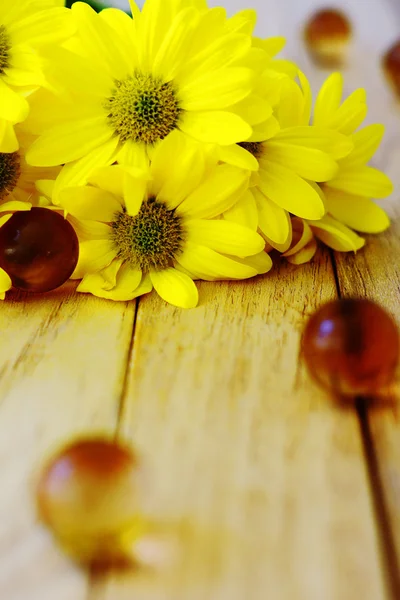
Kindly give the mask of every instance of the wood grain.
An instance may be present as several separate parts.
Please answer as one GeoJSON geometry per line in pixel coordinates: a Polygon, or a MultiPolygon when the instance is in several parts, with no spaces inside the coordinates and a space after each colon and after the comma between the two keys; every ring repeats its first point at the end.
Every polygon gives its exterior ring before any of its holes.
{"type": "Polygon", "coordinates": [[[147,460],[153,483],[146,510],[155,521],[161,521],[177,534],[183,555],[173,568],[150,577],[147,573],[98,583],[93,600],[123,600],[136,597],[142,600],[263,600],[267,597],[276,600],[369,600],[384,599],[375,534],[357,421],[354,412],[339,410],[311,384],[298,362],[298,342],[304,319],[322,302],[335,296],[335,284],[327,255],[321,255],[317,261],[300,269],[283,265],[265,278],[234,284],[201,284],[201,307],[191,311],[176,310],[152,295],[140,303],[120,434],[137,445],[147,460]]]}
{"type": "Polygon", "coordinates": [[[2,474],[0,500],[0,597],[10,600],[82,600],[86,597],[87,587],[86,577],[73,568],[68,561],[58,554],[52,542],[37,524],[34,508],[34,481],[36,469],[48,454],[72,436],[94,431],[114,432],[135,313],[135,304],[105,302],[88,296],[73,294],[74,286],[70,285],[45,296],[17,296],[1,305],[2,343],[0,347],[0,467],[2,474]]]}

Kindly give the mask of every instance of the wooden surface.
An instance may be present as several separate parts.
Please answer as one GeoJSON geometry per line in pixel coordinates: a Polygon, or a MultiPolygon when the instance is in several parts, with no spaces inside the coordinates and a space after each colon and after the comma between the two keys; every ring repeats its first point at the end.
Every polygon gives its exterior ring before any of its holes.
{"type": "MultiPolygon", "coordinates": [[[[396,405],[366,412],[340,408],[311,383],[298,358],[298,344],[304,321],[323,301],[342,295],[359,295],[377,299],[400,321],[400,211],[397,193],[386,203],[394,223],[388,234],[369,238],[367,248],[355,256],[319,252],[313,263],[300,268],[281,263],[268,276],[236,284],[200,284],[200,307],[189,311],[176,310],[153,295],[132,303],[113,303],[74,293],[74,284],[42,297],[11,296],[0,308],[2,343],[0,347],[0,466],[2,474],[0,497],[0,599],[15,600],[399,600],[398,558],[400,554],[400,420],[396,405]],[[118,576],[97,577],[78,570],[61,554],[37,522],[33,502],[35,475],[44,458],[69,437],[98,431],[123,437],[139,449],[148,468],[152,490],[146,508],[169,544],[172,539],[175,559],[166,567],[118,576]]],[[[347,89],[365,84],[370,94],[371,122],[382,117],[390,132],[376,162],[400,184],[400,111],[384,87],[375,57],[383,43],[381,34],[374,47],[360,45],[348,70],[347,89]]],[[[265,8],[261,20],[265,33],[289,33],[289,52],[312,77],[314,85],[327,74],[314,71],[295,37],[295,29],[310,3],[288,2],[273,4],[269,30],[265,8]]],[[[388,41],[394,34],[394,25],[384,12],[375,22],[385,23],[388,41]]],[[[370,25],[361,28],[360,38],[367,39],[370,25]]],[[[231,1],[233,9],[247,4],[231,1]]],[[[352,12],[360,0],[349,2],[352,12]]]]}

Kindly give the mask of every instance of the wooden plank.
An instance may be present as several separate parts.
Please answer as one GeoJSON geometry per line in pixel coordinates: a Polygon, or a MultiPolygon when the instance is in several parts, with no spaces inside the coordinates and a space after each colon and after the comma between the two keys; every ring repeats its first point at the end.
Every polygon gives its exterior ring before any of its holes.
{"type": "Polygon", "coordinates": [[[141,449],[153,478],[147,509],[152,518],[175,530],[184,556],[172,568],[151,577],[146,573],[98,582],[92,592],[92,600],[205,600],[263,600],[267,597],[276,600],[377,600],[386,597],[383,588],[372,512],[357,420],[354,412],[337,409],[324,394],[314,387],[298,363],[298,343],[304,320],[320,303],[336,296],[335,282],[327,255],[321,253],[317,261],[301,268],[283,265],[264,278],[233,284],[201,284],[201,305],[193,311],[182,311],[166,305],[155,294],[143,299],[139,306],[134,349],[131,362],[121,432],[141,449]]]}
{"type": "Polygon", "coordinates": [[[58,553],[53,543],[36,522],[33,499],[35,471],[47,454],[70,437],[85,432],[97,431],[114,432],[134,321],[135,304],[105,302],[85,295],[73,295],[75,285],[67,285],[62,289],[43,296],[16,296],[1,304],[2,343],[0,347],[0,466],[2,477],[0,500],[0,597],[10,600],[83,600],[86,596],[87,586],[86,577],[71,567],[70,563],[58,553]]]}

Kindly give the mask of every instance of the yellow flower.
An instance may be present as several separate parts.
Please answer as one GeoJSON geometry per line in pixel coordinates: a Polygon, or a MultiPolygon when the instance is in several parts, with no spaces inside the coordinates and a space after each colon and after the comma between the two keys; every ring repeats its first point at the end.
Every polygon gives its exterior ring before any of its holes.
{"type": "Polygon", "coordinates": [[[312,98],[309,83],[303,74],[299,73],[301,87],[287,76],[282,82],[279,102],[272,116],[262,123],[253,127],[253,133],[247,141],[240,143],[240,147],[253,158],[255,172],[252,178],[253,186],[233,209],[224,217],[240,222],[247,221],[252,214],[253,224],[258,226],[264,236],[272,246],[285,252],[291,244],[291,223],[289,213],[301,217],[314,220],[321,219],[326,212],[323,195],[315,182],[322,182],[333,178],[338,170],[338,161],[349,154],[354,144],[343,134],[321,125],[309,126],[312,98]]]}
{"type": "MultiPolygon", "coordinates": [[[[36,182],[41,179],[50,180],[51,177],[55,178],[60,169],[56,168],[38,168],[32,167],[26,163],[25,156],[26,148],[29,147],[30,138],[17,130],[20,146],[18,151],[10,153],[0,153],[0,227],[6,223],[14,212],[22,210],[30,210],[31,206],[36,206],[40,204],[40,195],[36,188],[36,182]]],[[[11,286],[11,281],[8,275],[0,268],[0,299],[4,299],[5,293],[11,286]]]]}
{"type": "Polygon", "coordinates": [[[364,89],[357,90],[342,103],[343,79],[338,72],[328,78],[322,87],[316,101],[314,115],[314,125],[328,127],[350,136],[354,145],[353,152],[338,161],[339,169],[334,178],[322,185],[327,211],[340,222],[355,230],[366,233],[378,233],[384,231],[390,224],[388,216],[371,198],[383,198],[391,194],[393,190],[392,182],[382,171],[366,165],[377,151],[384,134],[384,126],[379,124],[370,125],[356,131],[365,119],[367,113],[366,94],[364,89]]]}
{"type": "Polygon", "coordinates": [[[0,152],[15,152],[18,148],[18,143],[13,126],[25,119],[29,111],[29,105],[26,97],[28,92],[45,83],[43,76],[39,52],[48,45],[65,38],[73,31],[72,24],[69,20],[69,10],[56,6],[56,0],[2,0],[0,4],[0,152]]]}
{"type": "Polygon", "coordinates": [[[53,57],[53,81],[63,82],[64,92],[60,99],[43,99],[37,107],[39,122],[43,113],[55,115],[53,125],[47,128],[30,150],[28,159],[33,165],[52,165],[79,161],[66,169],[81,173],[81,183],[93,168],[108,165],[114,162],[133,167],[146,168],[160,141],[177,129],[190,139],[210,144],[227,145],[246,139],[251,135],[252,128],[236,109],[240,105],[242,111],[251,100],[254,76],[252,69],[246,66],[246,57],[251,49],[251,36],[233,31],[228,27],[225,11],[220,8],[207,10],[205,3],[193,0],[170,2],[163,0],[147,0],[141,13],[132,2],[134,18],[116,9],[104,10],[97,15],[88,5],[77,2],[71,8],[78,30],[76,38],[69,43],[70,51],[60,47],[53,57]]]}
{"type": "Polygon", "coordinates": [[[266,272],[271,268],[271,260],[264,250],[265,243],[257,233],[245,227],[216,218],[233,204],[248,184],[248,173],[228,165],[210,165],[202,151],[174,132],[157,146],[149,171],[137,171],[136,176],[119,165],[101,168],[91,175],[89,186],[66,188],[60,194],[61,205],[68,213],[82,221],[77,231],[81,239],[86,236],[80,247],[80,258],[75,277],[83,278],[77,290],[113,300],[128,300],[155,289],[163,299],[177,306],[189,308],[197,305],[198,293],[193,280],[242,279],[266,272]]]}

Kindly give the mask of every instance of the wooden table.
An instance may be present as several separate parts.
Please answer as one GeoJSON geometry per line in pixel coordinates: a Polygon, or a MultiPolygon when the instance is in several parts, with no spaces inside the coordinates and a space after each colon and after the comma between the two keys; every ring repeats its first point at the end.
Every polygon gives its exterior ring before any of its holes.
{"type": "MultiPolygon", "coordinates": [[[[320,251],[312,263],[299,268],[279,262],[269,275],[240,283],[201,283],[199,308],[188,311],[174,309],[152,294],[135,303],[114,303],[75,293],[73,283],[43,297],[10,294],[0,308],[0,459],[2,478],[0,497],[0,598],[7,600],[390,600],[400,599],[400,426],[397,408],[367,410],[339,407],[310,381],[298,359],[299,338],[306,318],[324,301],[341,296],[360,295],[378,300],[400,321],[400,210],[397,193],[385,203],[394,223],[385,235],[369,238],[367,247],[355,256],[320,251]],[[37,523],[32,499],[36,470],[52,450],[71,437],[92,432],[116,433],[138,447],[151,474],[152,493],[146,509],[183,548],[178,560],[168,567],[118,576],[98,577],[80,571],[58,552],[47,533],[37,523]]],[[[400,29],[389,4],[354,0],[347,9],[359,25],[359,36],[347,73],[347,89],[365,85],[370,95],[370,122],[381,120],[389,126],[386,141],[375,162],[400,183],[400,111],[385,86],[377,63],[379,54],[400,29]]],[[[326,75],[311,66],[298,40],[298,24],[311,5],[290,0],[271,1],[271,18],[262,0],[260,33],[289,33],[288,55],[294,56],[316,84],[326,75]]]]}

